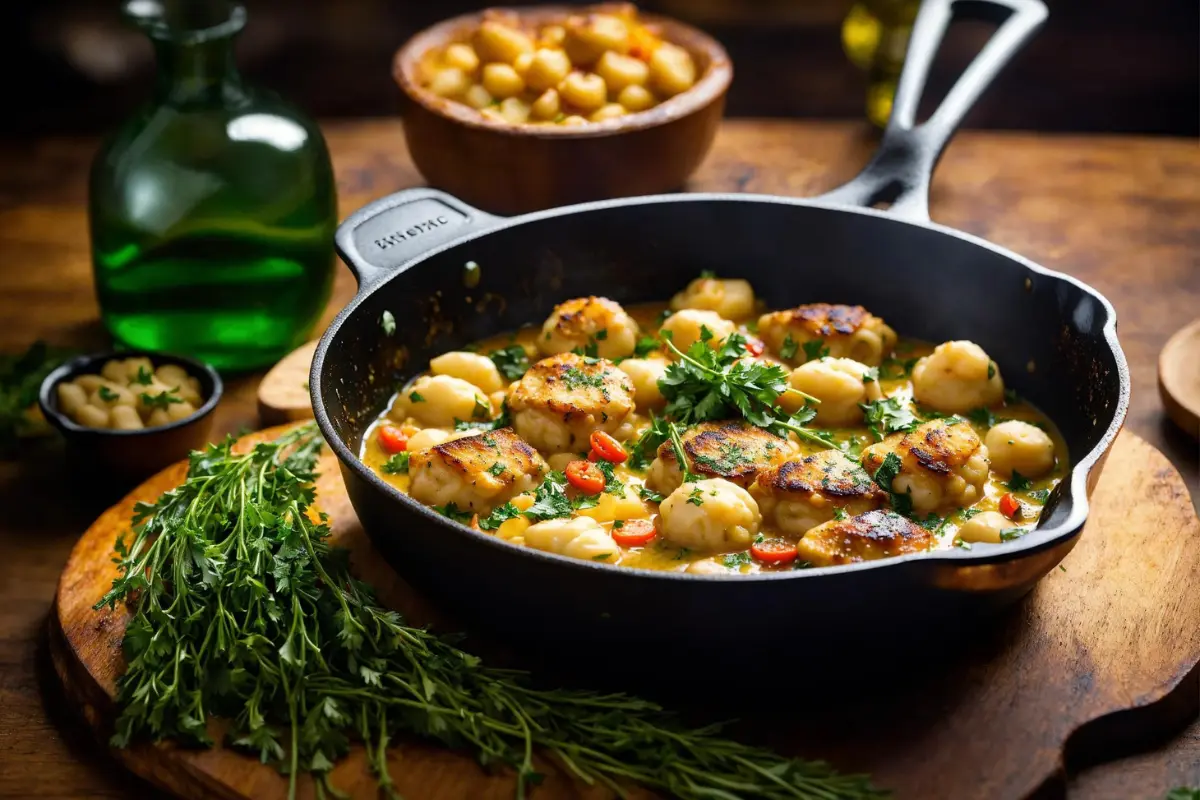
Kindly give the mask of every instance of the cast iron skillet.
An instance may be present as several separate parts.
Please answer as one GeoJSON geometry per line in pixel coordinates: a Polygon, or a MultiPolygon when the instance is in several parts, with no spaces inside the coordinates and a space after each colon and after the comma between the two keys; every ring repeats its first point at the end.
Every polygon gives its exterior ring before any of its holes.
{"type": "Polygon", "coordinates": [[[360,290],[323,336],[313,361],[311,391],[319,427],[339,458],[351,501],[378,550],[399,573],[458,619],[492,635],[562,651],[583,642],[594,659],[661,656],[680,665],[691,655],[750,653],[803,641],[826,651],[915,626],[891,624],[899,614],[925,630],[1002,607],[1023,595],[1071,550],[1084,524],[1090,489],[1127,411],[1129,379],[1111,304],[1087,285],[971,236],[929,222],[926,193],[934,164],[964,114],[1001,67],[1041,24],[1047,12],[1040,0],[926,0],[917,19],[891,122],[875,159],[850,183],[814,200],[731,194],[678,194],[585,204],[506,219],[490,216],[438,191],[417,188],[384,198],[351,215],[336,232],[338,252],[359,279],[360,290]],[[733,578],[615,568],[517,547],[448,520],[389,487],[356,458],[363,432],[401,382],[426,368],[429,358],[486,336],[540,322],[563,299],[598,293],[624,303],[665,300],[706,268],[726,277],[746,277],[772,310],[818,301],[864,305],[903,334],[936,342],[962,338],[979,342],[999,365],[1007,384],[1048,413],[1065,435],[1074,469],[1051,497],[1038,529],[1014,543],[941,551],[841,567],[733,578]],[[954,8],[1004,21],[934,114],[919,126],[913,120],[929,66],[954,8]],[[391,311],[398,325],[390,337],[381,327],[382,312],[391,311]],[[868,206],[891,200],[889,214],[868,206]]]}

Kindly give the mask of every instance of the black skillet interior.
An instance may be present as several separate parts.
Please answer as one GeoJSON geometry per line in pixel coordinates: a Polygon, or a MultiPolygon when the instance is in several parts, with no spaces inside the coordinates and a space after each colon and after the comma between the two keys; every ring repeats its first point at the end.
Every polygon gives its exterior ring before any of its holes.
{"type": "Polygon", "coordinates": [[[1088,473],[1118,430],[1128,400],[1128,379],[1110,304],[1089,288],[974,238],[930,224],[925,209],[929,175],[960,118],[997,71],[1043,21],[1046,10],[1038,0],[926,0],[918,17],[893,116],[877,156],[854,181],[815,202],[740,195],[692,195],[611,201],[500,221],[433,190],[411,190],[379,201],[351,216],[338,230],[338,251],[360,278],[363,289],[329,329],[313,361],[313,396],[317,418],[340,459],[352,502],[373,542],[398,571],[444,607],[476,628],[542,646],[568,642],[635,644],[676,662],[690,653],[761,654],[766,643],[788,645],[805,626],[798,609],[822,608],[824,631],[845,642],[882,638],[887,626],[872,625],[880,609],[897,602],[928,620],[969,618],[1020,597],[1070,549],[1085,517],[1088,473]],[[963,337],[980,343],[999,364],[1007,383],[1047,412],[1060,425],[1077,469],[1053,497],[1039,529],[1019,542],[821,570],[729,579],[605,567],[520,548],[456,525],[391,489],[356,460],[362,432],[402,381],[424,369],[430,357],[484,337],[543,320],[555,304],[569,297],[600,293],[623,303],[664,300],[706,268],[726,277],[746,277],[770,308],[817,301],[863,304],[905,335],[936,341],[963,337]],[[917,100],[937,44],[955,6],[1010,14],[936,112],[922,125],[913,124],[917,100]],[[869,205],[891,200],[892,215],[833,204],[869,205]],[[384,335],[380,321],[386,310],[398,322],[393,336],[384,335]]]}

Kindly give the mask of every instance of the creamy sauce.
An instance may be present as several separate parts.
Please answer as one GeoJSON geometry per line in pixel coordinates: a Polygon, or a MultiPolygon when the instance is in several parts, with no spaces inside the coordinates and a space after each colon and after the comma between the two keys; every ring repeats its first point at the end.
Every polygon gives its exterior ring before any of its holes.
{"type": "MultiPolygon", "coordinates": [[[[658,537],[646,547],[621,548],[620,558],[610,562],[622,566],[656,570],[685,571],[693,563],[710,561],[742,574],[796,569],[808,566],[802,561],[779,567],[766,566],[751,558],[748,551],[715,554],[694,552],[658,537]]],[[[992,409],[996,422],[1013,419],[1027,422],[1047,431],[1055,446],[1055,465],[1049,473],[1031,482],[1027,490],[1015,493],[1026,511],[1023,519],[1011,523],[1013,528],[1033,528],[1043,504],[1035,493],[1052,490],[1068,472],[1066,443],[1050,419],[1026,401],[1017,400],[992,409]]],[[[368,428],[359,457],[397,490],[408,494],[410,476],[384,472],[383,467],[390,457],[378,440],[381,425],[402,423],[411,430],[422,427],[412,418],[397,419],[392,411],[405,389],[394,394],[387,410],[368,428]]],[[[617,520],[641,518],[650,520],[657,514],[658,504],[650,501],[634,504],[603,493],[597,507],[578,511],[576,515],[592,516],[609,532],[617,520]]],[[[470,349],[483,354],[515,344],[523,345],[534,353],[541,328],[530,326],[509,334],[503,334],[476,342],[470,349]]],[[[829,432],[837,444],[851,446],[850,455],[857,461],[858,449],[878,442],[865,425],[845,428],[821,428],[810,422],[810,427],[829,432]]],[[[941,510],[939,521],[925,523],[937,533],[935,549],[954,547],[964,517],[961,511],[941,510]]],[[[977,512],[998,510],[1001,497],[1010,491],[1003,476],[990,471],[981,499],[970,507],[977,512]]],[[[643,331],[655,331],[667,304],[644,304],[625,308],[643,331]]],[[[894,359],[905,362],[931,354],[933,344],[901,337],[894,349],[894,359]]],[[[884,396],[912,400],[913,390],[911,377],[880,378],[880,387],[884,396]]],[[[530,523],[523,518],[506,521],[493,533],[518,545],[523,543],[521,535],[530,523]]],[[[635,489],[644,486],[646,475],[621,464],[615,466],[615,476],[635,489]]],[[[627,448],[651,424],[648,416],[635,411],[631,418],[635,433],[627,443],[627,448]]],[[[798,456],[820,452],[826,448],[803,440],[798,443],[798,456]]],[[[762,531],[764,535],[797,541],[797,537],[775,531],[764,517],[762,531]]],[[[978,419],[967,418],[982,441],[990,428],[978,419]]],[[[748,336],[754,335],[753,322],[742,321],[738,330],[748,336]]],[[[550,459],[552,468],[562,468],[550,459]]]]}

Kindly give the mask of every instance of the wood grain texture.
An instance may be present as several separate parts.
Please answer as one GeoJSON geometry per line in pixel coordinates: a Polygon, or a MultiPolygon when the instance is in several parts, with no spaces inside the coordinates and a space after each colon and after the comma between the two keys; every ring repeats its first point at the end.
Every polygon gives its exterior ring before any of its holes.
{"type": "MultiPolygon", "coordinates": [[[[751,724],[786,752],[820,752],[837,765],[866,771],[903,798],[1028,797],[1061,781],[1065,762],[1120,753],[1135,728],[1141,737],[1173,732],[1200,713],[1194,689],[1200,666],[1200,526],[1181,479],[1162,455],[1132,434],[1122,435],[1097,490],[1092,519],[1061,571],[1053,572],[1019,608],[963,643],[941,663],[888,689],[886,698],[849,698],[832,709],[783,718],[750,713],[751,724]],[[1116,729],[1105,718],[1123,715],[1116,729]]],[[[98,733],[106,732],[117,678],[124,667],[119,644],[127,617],[124,609],[95,611],[91,607],[117,576],[110,557],[114,538],[127,535],[133,502],[150,501],[183,479],[182,464],[144,484],[95,521],[72,551],[58,588],[52,630],[55,665],[70,697],[75,698],[98,733]]],[[[187,798],[276,798],[284,796],[285,780],[253,759],[230,751],[190,751],[147,744],[116,754],[132,771],[187,798]]],[[[326,452],[319,467],[317,505],[331,516],[335,542],[351,549],[354,566],[381,590],[381,599],[422,623],[431,622],[416,596],[376,557],[351,508],[334,457],[326,452]]],[[[414,797],[509,797],[513,789],[510,777],[485,775],[464,756],[406,743],[393,758],[402,793],[414,797]]],[[[334,770],[335,783],[358,799],[376,796],[360,752],[334,770]]],[[[557,775],[533,793],[535,798],[569,798],[593,795],[557,775]]],[[[250,437],[245,444],[274,434],[270,431],[250,437]]]]}
{"type": "MultiPolygon", "coordinates": [[[[960,134],[945,154],[934,181],[931,211],[936,221],[969,231],[1095,285],[1115,303],[1134,382],[1127,427],[1167,455],[1198,499],[1200,451],[1195,443],[1165,419],[1155,385],[1157,355],[1171,334],[1194,319],[1200,300],[1200,150],[1192,140],[1143,137],[1039,135],[969,132],[960,134]]],[[[130,778],[98,749],[59,690],[43,644],[45,621],[59,574],[78,533],[118,498],[77,485],[64,501],[65,466],[52,444],[24,453],[20,462],[0,462],[0,759],[0,798],[152,797],[149,787],[130,778]]],[[[0,350],[15,350],[40,337],[93,350],[106,345],[93,294],[85,208],[87,171],[96,141],[59,138],[26,143],[0,143],[0,321],[0,350]]],[[[690,183],[689,189],[812,195],[842,182],[864,164],[875,143],[861,124],[770,121],[724,122],[710,155],[690,183]]],[[[400,124],[393,120],[331,124],[325,128],[335,167],[342,216],[379,196],[422,183],[408,156],[400,124]]],[[[1200,723],[1169,742],[1144,740],[1154,752],[1083,772],[1068,793],[1073,799],[1160,797],[1169,786],[1200,782],[1200,723]]],[[[228,380],[214,435],[257,425],[256,375],[228,380]]],[[[355,291],[349,271],[339,266],[332,301],[320,325],[325,325],[355,291]]]]}
{"type": "Polygon", "coordinates": [[[1194,437],[1200,437],[1200,318],[1171,336],[1161,351],[1158,362],[1158,383],[1162,402],[1169,417],[1185,432],[1194,437]]]}

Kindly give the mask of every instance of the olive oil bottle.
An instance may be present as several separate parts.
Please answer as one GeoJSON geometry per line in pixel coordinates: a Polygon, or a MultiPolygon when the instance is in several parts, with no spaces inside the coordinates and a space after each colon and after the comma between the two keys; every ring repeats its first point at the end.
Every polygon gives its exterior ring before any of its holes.
{"type": "Polygon", "coordinates": [[[883,128],[890,117],[897,84],[904,62],[913,23],[920,5],[919,0],[859,0],[853,6],[844,21],[842,28],[843,47],[849,59],[868,74],[868,87],[866,99],[866,115],[871,124],[883,128]]]}
{"type": "Polygon", "coordinates": [[[306,339],[329,299],[334,265],[332,238],[336,222],[335,186],[327,147],[316,125],[274,95],[245,83],[234,65],[232,44],[246,17],[242,7],[227,0],[127,0],[123,13],[151,38],[157,58],[156,83],[151,101],[114,134],[95,158],[90,178],[89,215],[95,284],[104,323],[115,339],[124,345],[193,355],[225,370],[246,370],[272,363],[306,339]]]}

